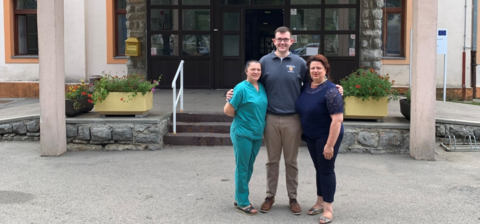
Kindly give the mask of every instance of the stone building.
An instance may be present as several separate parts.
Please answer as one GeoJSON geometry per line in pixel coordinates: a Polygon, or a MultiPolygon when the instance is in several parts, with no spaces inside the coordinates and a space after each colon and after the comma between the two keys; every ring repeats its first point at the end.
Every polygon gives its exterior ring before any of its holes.
{"type": "MultiPolygon", "coordinates": [[[[169,88],[180,60],[185,60],[185,88],[228,89],[244,78],[242,72],[245,61],[259,58],[275,49],[272,43],[275,28],[288,25],[292,30],[294,42],[291,48],[292,53],[306,58],[310,55],[321,53],[329,58],[332,68],[332,77],[335,83],[360,66],[371,67],[383,74],[389,73],[398,88],[408,88],[410,80],[410,32],[413,18],[412,14],[413,0],[107,0],[103,1],[85,0],[70,0],[64,2],[65,26],[65,77],[67,83],[78,83],[82,79],[105,72],[118,75],[137,73],[156,80],[162,74],[161,88],[169,88]],[[125,38],[136,37],[141,43],[140,56],[125,56],[125,38]]],[[[36,38],[36,0],[1,0],[0,9],[4,15],[0,20],[0,97],[38,97],[38,46],[36,38]]],[[[449,53],[447,86],[451,99],[461,97],[461,90],[464,85],[468,98],[479,97],[480,80],[475,69],[477,65],[476,49],[471,48],[476,44],[477,0],[457,1],[439,0],[438,13],[449,17],[438,16],[438,27],[449,29],[449,53]],[[462,65],[461,54],[466,51],[466,62],[462,65]]],[[[439,54],[437,62],[437,89],[443,87],[443,57],[439,54]]]]}

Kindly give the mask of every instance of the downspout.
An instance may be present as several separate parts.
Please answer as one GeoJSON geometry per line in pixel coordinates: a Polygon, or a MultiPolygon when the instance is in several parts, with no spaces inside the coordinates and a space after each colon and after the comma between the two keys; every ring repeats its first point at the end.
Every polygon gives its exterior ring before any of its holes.
{"type": "Polygon", "coordinates": [[[466,29],[467,5],[467,0],[465,0],[464,11],[464,41],[462,57],[462,100],[465,101],[466,101],[466,96],[465,75],[466,57],[466,29]]]}

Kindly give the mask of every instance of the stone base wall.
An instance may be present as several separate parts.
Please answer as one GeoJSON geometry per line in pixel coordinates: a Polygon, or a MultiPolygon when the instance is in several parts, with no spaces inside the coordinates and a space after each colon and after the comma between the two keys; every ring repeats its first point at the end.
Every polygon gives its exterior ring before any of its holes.
{"type": "Polygon", "coordinates": [[[134,151],[151,150],[159,150],[163,148],[163,137],[168,131],[168,126],[169,120],[164,120],[156,124],[145,124],[117,123],[95,124],[67,124],[67,151],[119,151],[130,150],[134,151]]]}
{"type": "MultiPolygon", "coordinates": [[[[67,120],[66,129],[67,133],[67,151],[116,151],[131,150],[135,151],[148,150],[159,150],[164,147],[163,136],[168,132],[169,116],[154,120],[157,122],[149,122],[141,123],[141,121],[133,123],[120,123],[116,122],[102,123],[97,120],[93,121],[78,119],[74,119],[74,122],[67,120]]],[[[18,118],[5,121],[0,121],[0,141],[40,141],[40,131],[39,118],[18,118]]]]}
{"type": "Polygon", "coordinates": [[[443,122],[437,122],[436,125],[436,133],[437,141],[444,141],[445,136],[452,135],[454,135],[457,141],[458,142],[471,135],[475,136],[477,142],[477,146],[480,146],[480,123],[477,125],[456,123],[454,124],[450,122],[445,121],[443,122]]]}
{"type": "Polygon", "coordinates": [[[40,127],[39,118],[28,118],[24,119],[15,119],[8,121],[4,122],[0,121],[0,141],[38,141],[40,138],[40,127]]]}
{"type": "Polygon", "coordinates": [[[407,154],[409,151],[409,130],[396,129],[392,128],[391,129],[369,128],[371,129],[364,128],[344,127],[344,134],[339,153],[360,153],[383,154],[407,154]]]}

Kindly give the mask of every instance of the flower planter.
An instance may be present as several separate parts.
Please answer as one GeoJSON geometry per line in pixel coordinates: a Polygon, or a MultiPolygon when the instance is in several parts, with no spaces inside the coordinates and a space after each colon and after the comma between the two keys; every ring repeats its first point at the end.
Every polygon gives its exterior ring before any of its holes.
{"type": "Polygon", "coordinates": [[[350,96],[344,98],[345,107],[344,118],[349,119],[382,119],[388,115],[388,97],[382,97],[379,101],[370,99],[364,101],[360,98],[350,96]]]}
{"type": "Polygon", "coordinates": [[[65,104],[65,112],[67,117],[72,117],[77,115],[81,113],[85,113],[90,111],[92,110],[94,106],[93,104],[88,102],[88,99],[78,99],[72,100],[66,99],[65,104]],[[77,107],[74,106],[75,102],[78,102],[80,105],[77,107]]]}
{"type": "Polygon", "coordinates": [[[400,101],[399,99],[400,105],[400,110],[403,116],[409,120],[410,120],[410,106],[411,106],[410,102],[407,101],[407,99],[401,99],[400,101]]]}
{"type": "Polygon", "coordinates": [[[152,108],[153,104],[153,92],[148,92],[144,95],[140,92],[135,96],[131,99],[128,98],[129,92],[110,92],[106,98],[101,102],[96,103],[94,109],[97,112],[101,115],[144,115],[152,108]]]}

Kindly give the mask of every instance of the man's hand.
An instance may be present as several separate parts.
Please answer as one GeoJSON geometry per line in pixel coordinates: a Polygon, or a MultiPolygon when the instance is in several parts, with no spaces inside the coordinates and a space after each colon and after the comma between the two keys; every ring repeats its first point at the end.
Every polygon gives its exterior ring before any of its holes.
{"type": "Polygon", "coordinates": [[[337,88],[340,94],[343,96],[343,87],[340,85],[336,85],[337,88]]]}
{"type": "MultiPolygon", "coordinates": [[[[233,96],[233,89],[230,89],[226,94],[226,101],[228,102],[233,96]]],[[[343,93],[343,89],[342,87],[342,91],[343,93]]]]}

